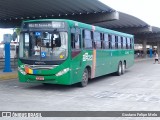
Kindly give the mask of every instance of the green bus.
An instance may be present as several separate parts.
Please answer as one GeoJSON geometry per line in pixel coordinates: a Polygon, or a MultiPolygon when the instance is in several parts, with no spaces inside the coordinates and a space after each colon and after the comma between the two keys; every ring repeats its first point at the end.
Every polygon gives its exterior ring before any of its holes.
{"type": "Polygon", "coordinates": [[[88,80],[96,77],[116,72],[117,75],[121,75],[125,73],[125,69],[133,65],[134,63],[134,36],[132,35],[115,31],[87,24],[71,20],[63,19],[41,19],[37,20],[33,20],[23,21],[21,30],[19,46],[18,74],[20,82],[39,83],[59,84],[68,85],[77,83],[84,88],[88,84],[88,80]]]}

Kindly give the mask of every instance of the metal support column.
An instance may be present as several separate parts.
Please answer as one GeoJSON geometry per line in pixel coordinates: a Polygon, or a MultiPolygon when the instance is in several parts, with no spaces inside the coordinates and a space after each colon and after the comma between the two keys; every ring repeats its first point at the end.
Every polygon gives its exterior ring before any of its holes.
{"type": "Polygon", "coordinates": [[[143,40],[143,44],[141,45],[143,45],[143,49],[144,57],[147,57],[147,50],[146,46],[147,44],[147,40],[143,40]]]}
{"type": "Polygon", "coordinates": [[[3,72],[12,72],[10,62],[10,43],[5,43],[5,64],[3,72]]]}
{"type": "Polygon", "coordinates": [[[159,56],[160,54],[160,41],[158,41],[157,44],[157,52],[159,56]]]}

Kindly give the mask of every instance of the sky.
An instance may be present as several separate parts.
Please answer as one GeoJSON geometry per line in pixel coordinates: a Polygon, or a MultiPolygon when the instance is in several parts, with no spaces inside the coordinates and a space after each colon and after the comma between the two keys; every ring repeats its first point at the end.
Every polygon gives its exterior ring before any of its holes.
{"type": "Polygon", "coordinates": [[[0,42],[3,41],[3,34],[13,34],[13,29],[0,29],[0,42]]]}
{"type": "Polygon", "coordinates": [[[159,27],[160,27],[160,1],[158,0],[98,0],[102,2],[108,6],[118,11],[129,14],[130,15],[134,16],[142,20],[148,24],[152,26],[159,27]]]}

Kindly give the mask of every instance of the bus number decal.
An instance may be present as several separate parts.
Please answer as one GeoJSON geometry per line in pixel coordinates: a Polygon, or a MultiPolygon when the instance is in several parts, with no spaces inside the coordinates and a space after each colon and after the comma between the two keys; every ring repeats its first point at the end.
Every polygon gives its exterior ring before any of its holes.
{"type": "Polygon", "coordinates": [[[86,53],[83,55],[83,61],[92,61],[93,55],[88,55],[90,54],[86,53]]]}
{"type": "Polygon", "coordinates": [[[126,51],[125,54],[129,54],[129,51],[126,51]]]}

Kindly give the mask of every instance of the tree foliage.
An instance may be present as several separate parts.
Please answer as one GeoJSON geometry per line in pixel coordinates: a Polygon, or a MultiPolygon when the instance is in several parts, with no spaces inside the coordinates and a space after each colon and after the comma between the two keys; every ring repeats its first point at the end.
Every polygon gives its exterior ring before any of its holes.
{"type": "Polygon", "coordinates": [[[18,37],[20,34],[20,28],[16,28],[15,31],[18,37]]]}

